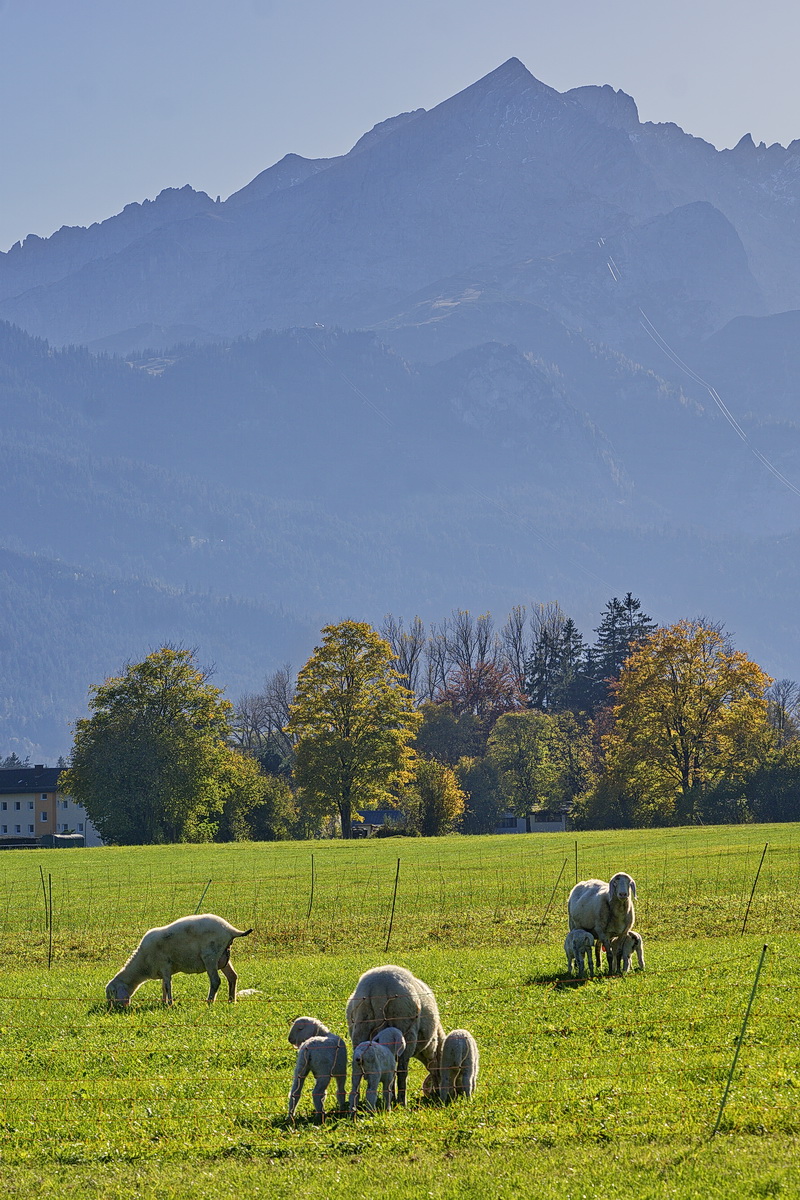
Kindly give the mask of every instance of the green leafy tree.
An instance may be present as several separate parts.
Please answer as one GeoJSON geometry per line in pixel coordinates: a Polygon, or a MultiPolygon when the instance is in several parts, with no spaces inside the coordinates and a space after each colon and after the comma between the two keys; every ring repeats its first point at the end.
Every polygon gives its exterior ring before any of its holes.
{"type": "Polygon", "coordinates": [[[281,775],[262,775],[262,796],[258,804],[248,811],[247,816],[248,836],[254,840],[265,841],[286,840],[298,835],[298,814],[297,802],[285,777],[281,775]]]}
{"type": "Polygon", "coordinates": [[[350,838],[353,810],[394,802],[389,789],[401,787],[411,779],[414,755],[409,744],[421,720],[414,706],[414,695],[401,681],[390,646],[369,624],[347,621],[323,628],[323,640],[299,674],[287,729],[295,744],[294,777],[301,791],[302,802],[320,816],[339,814],[343,838],[350,838]]]}
{"type": "Polygon", "coordinates": [[[416,759],[413,783],[407,787],[400,801],[400,807],[412,828],[416,829],[424,836],[440,836],[456,829],[464,812],[466,797],[453,768],[434,760],[416,759]]]}
{"type": "Polygon", "coordinates": [[[456,772],[459,783],[465,794],[465,808],[461,824],[463,833],[472,834],[492,833],[506,807],[500,790],[497,770],[491,761],[484,757],[464,756],[457,765],[456,772]]]}
{"type": "Polygon", "coordinates": [[[450,703],[446,702],[438,703],[428,701],[419,706],[422,719],[414,744],[416,750],[424,756],[454,766],[462,757],[471,755],[483,742],[479,719],[469,711],[456,716],[450,703]]]}
{"type": "Polygon", "coordinates": [[[252,801],[255,776],[239,762],[228,744],[232,706],[208,680],[207,674],[196,666],[192,651],[166,646],[92,689],[89,705],[92,715],[77,722],[71,765],[61,776],[59,786],[83,805],[105,841],[127,844],[204,840],[214,837],[227,800],[239,789],[242,804],[252,801]]]}
{"type": "Polygon", "coordinates": [[[507,714],[498,721],[489,740],[489,757],[498,772],[500,788],[510,808],[520,814],[537,807],[561,808],[587,787],[591,761],[591,743],[589,735],[571,713],[549,714],[533,710],[523,712],[507,714]]]}

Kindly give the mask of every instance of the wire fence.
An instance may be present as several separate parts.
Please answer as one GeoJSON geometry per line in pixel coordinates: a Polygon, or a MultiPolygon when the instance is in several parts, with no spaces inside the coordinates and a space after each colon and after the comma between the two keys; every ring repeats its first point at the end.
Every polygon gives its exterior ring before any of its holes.
{"type": "MultiPolygon", "coordinates": [[[[637,926],[649,937],[674,937],[676,923],[696,937],[728,936],[741,931],[746,916],[748,931],[764,935],[800,929],[800,846],[789,835],[777,846],[756,839],[722,846],[718,833],[704,844],[695,834],[659,853],[628,847],[621,853],[618,838],[575,850],[577,842],[562,837],[556,845],[495,846],[479,853],[450,845],[439,854],[414,855],[413,849],[359,844],[355,851],[320,847],[290,854],[250,851],[247,870],[185,870],[180,860],[139,866],[129,853],[114,872],[99,858],[89,865],[66,863],[63,851],[47,860],[52,894],[52,953],[57,960],[77,945],[104,955],[110,942],[122,948],[149,928],[204,908],[257,931],[249,946],[237,946],[237,953],[313,951],[341,944],[370,949],[384,944],[413,949],[442,940],[453,946],[488,941],[511,945],[534,937],[545,944],[564,939],[567,895],[575,880],[574,856],[580,877],[607,878],[621,868],[637,879],[637,926]]],[[[38,863],[28,861],[28,868],[0,874],[0,930],[4,939],[25,936],[28,951],[32,940],[51,933],[46,893],[38,863]]]]}
{"type": "MultiPolygon", "coordinates": [[[[491,839],[478,846],[452,838],[436,848],[397,843],[244,848],[244,853],[118,853],[79,856],[52,852],[42,863],[21,854],[7,869],[0,861],[0,928],[27,968],[25,980],[11,969],[0,974],[0,1126],[23,1155],[37,1138],[37,1152],[58,1158],[64,1151],[37,1124],[41,1110],[51,1111],[65,1139],[89,1139],[81,1153],[91,1160],[97,1134],[80,1131],[97,1123],[142,1149],[151,1133],[143,1114],[152,1110],[166,1138],[193,1122],[267,1143],[281,1128],[295,1058],[285,1036],[299,1012],[309,1012],[343,1034],[346,997],[363,967],[399,958],[412,964],[435,990],[445,1028],[465,1026],[475,1032],[481,1051],[479,1090],[460,1122],[464,1136],[512,1111],[532,1136],[550,1137],[555,1125],[594,1130],[616,1105],[617,1135],[651,1136],[654,1119],[665,1132],[688,1119],[709,1135],[736,1048],[760,945],[771,943],[726,1111],[738,1124],[790,1133],[799,1122],[794,1113],[800,1066],[796,1027],[800,938],[800,844],[796,827],[765,837],[761,829],[665,834],[660,849],[644,837],[491,839]],[[126,1012],[109,1012],[100,984],[120,967],[145,929],[196,911],[200,904],[257,933],[235,944],[236,969],[252,993],[235,1006],[205,1006],[205,986],[182,976],[172,1010],[161,1006],[156,985],[143,986],[126,1012]],[[576,878],[583,878],[628,870],[637,881],[637,927],[644,935],[647,970],[622,977],[566,978],[566,898],[576,878]],[[52,876],[52,910],[42,879],[52,876]],[[53,936],[52,970],[47,971],[49,935],[53,936]]],[[[420,1106],[418,1079],[411,1086],[412,1106],[420,1106]]]]}

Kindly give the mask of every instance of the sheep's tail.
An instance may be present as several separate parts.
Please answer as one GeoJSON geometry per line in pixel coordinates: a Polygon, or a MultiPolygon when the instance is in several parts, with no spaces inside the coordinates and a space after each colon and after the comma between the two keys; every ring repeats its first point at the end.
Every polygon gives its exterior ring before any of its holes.
{"type": "Polygon", "coordinates": [[[238,931],[238,930],[233,933],[233,938],[247,936],[253,932],[253,927],[245,931],[238,931]]]}

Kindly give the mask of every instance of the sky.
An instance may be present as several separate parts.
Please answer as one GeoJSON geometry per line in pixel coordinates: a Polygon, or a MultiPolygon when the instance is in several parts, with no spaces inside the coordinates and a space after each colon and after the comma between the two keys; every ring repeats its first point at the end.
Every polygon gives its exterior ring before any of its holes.
{"type": "Polygon", "coordinates": [[[63,225],[89,225],[169,187],[191,186],[225,198],[289,151],[313,158],[345,153],[368,128],[396,113],[435,105],[516,55],[536,77],[560,91],[586,84],[611,84],[635,97],[642,120],[671,121],[721,148],[735,144],[743,134],[785,145],[800,135],[800,74],[796,66],[800,6],[784,0],[531,0],[279,0],[0,0],[0,251],[32,232],[44,237],[63,225]]]}

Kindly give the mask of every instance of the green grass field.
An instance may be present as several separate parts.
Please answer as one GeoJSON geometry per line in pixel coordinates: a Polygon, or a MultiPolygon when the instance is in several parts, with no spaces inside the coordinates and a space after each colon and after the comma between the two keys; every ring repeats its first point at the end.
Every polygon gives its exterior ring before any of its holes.
{"type": "Polygon", "coordinates": [[[0,853],[0,919],[6,951],[0,976],[0,1160],[5,1195],[211,1197],[269,1196],[516,1197],[707,1197],[800,1196],[800,825],[554,835],[0,853]],[[434,987],[446,1028],[468,1027],[482,1048],[477,1096],[444,1109],[421,1102],[422,1065],[413,1062],[406,1110],[314,1124],[308,1082],[293,1125],[284,1116],[295,1056],[285,1037],[295,1015],[313,1014],[344,1035],[344,1004],[361,971],[386,961],[404,963],[434,987]],[[196,910],[201,905],[256,933],[234,947],[240,987],[259,991],[235,1005],[205,1006],[206,977],[175,976],[173,1009],[162,1008],[158,983],[143,984],[126,1012],[108,1012],[103,989],[147,928],[196,910]],[[638,881],[637,924],[645,939],[647,972],[572,984],[565,982],[566,897],[577,873],[581,879],[627,869],[638,881]],[[720,1132],[710,1140],[764,943],[769,947],[720,1132]],[[756,871],[769,842],[744,937],[740,931],[756,871]],[[386,951],[398,856],[400,868],[390,947],[386,951]],[[45,924],[45,897],[52,886],[52,944],[45,924]]]}

